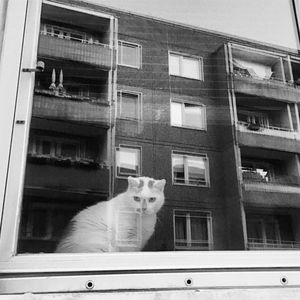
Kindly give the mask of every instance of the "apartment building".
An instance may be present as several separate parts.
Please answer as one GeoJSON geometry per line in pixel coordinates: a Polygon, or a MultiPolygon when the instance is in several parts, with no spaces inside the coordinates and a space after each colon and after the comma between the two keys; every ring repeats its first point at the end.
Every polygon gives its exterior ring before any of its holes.
{"type": "Polygon", "coordinates": [[[148,176],[157,179],[166,178],[165,204],[159,213],[155,232],[143,251],[289,249],[300,248],[300,130],[298,97],[300,93],[300,59],[295,52],[178,24],[76,1],[44,1],[42,7],[37,54],[38,65],[45,71],[35,73],[30,129],[28,139],[18,246],[18,253],[53,252],[64,228],[76,212],[96,202],[108,200],[126,189],[128,176],[148,176]]]}

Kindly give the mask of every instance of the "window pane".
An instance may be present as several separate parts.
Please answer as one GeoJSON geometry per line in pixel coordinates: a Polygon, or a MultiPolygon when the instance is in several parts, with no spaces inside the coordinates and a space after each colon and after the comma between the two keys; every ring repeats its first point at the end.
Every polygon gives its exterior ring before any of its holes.
{"type": "Polygon", "coordinates": [[[182,64],[182,76],[195,79],[200,79],[200,64],[199,60],[185,57],[183,57],[182,64]]]}
{"type": "Polygon", "coordinates": [[[179,76],[180,74],[180,56],[175,55],[173,54],[169,54],[169,72],[171,75],[175,75],[179,76]]]}
{"type": "Polygon", "coordinates": [[[191,217],[191,236],[192,242],[200,243],[207,242],[208,240],[208,236],[207,219],[203,218],[195,217],[191,217]]]}
{"type": "Polygon", "coordinates": [[[205,161],[203,158],[189,157],[188,160],[188,173],[189,183],[194,184],[201,185],[206,184],[205,172],[206,166],[205,161]]]}
{"type": "Polygon", "coordinates": [[[183,125],[182,120],[182,104],[177,102],[171,102],[171,124],[174,125],[181,126],[183,125]]]}
{"type": "Polygon", "coordinates": [[[185,182],[184,169],[184,160],[183,156],[177,156],[174,155],[172,159],[173,171],[174,182],[177,183],[183,183],[185,182]]]}
{"type": "Polygon", "coordinates": [[[120,116],[125,118],[134,119],[140,119],[139,106],[139,96],[137,95],[125,93],[121,93],[121,97],[120,102],[121,100],[120,111],[120,116]]]}
{"type": "Polygon", "coordinates": [[[119,174],[136,175],[138,174],[139,164],[139,150],[132,149],[128,148],[120,148],[118,149],[117,150],[117,165],[119,169],[119,174]]]}
{"type": "Polygon", "coordinates": [[[192,104],[185,103],[184,105],[185,111],[185,125],[193,127],[202,128],[203,128],[203,108],[199,106],[192,104]]]}
{"type": "Polygon", "coordinates": [[[136,46],[135,45],[123,44],[122,47],[122,64],[137,67],[139,67],[139,61],[138,52],[139,48],[136,46]]]}

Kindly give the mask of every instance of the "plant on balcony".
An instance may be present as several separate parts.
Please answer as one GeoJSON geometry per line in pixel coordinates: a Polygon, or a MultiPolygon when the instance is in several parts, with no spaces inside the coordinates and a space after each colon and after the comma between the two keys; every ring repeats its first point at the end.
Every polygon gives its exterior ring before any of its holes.
{"type": "Polygon", "coordinates": [[[261,130],[263,128],[259,125],[261,124],[252,123],[249,123],[247,127],[247,129],[255,131],[261,130]]]}

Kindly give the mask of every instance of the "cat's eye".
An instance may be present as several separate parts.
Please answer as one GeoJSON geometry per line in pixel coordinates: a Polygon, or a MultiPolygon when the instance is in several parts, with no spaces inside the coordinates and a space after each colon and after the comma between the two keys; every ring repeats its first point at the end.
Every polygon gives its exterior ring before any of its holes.
{"type": "Polygon", "coordinates": [[[134,201],[139,202],[140,202],[141,198],[140,200],[140,197],[136,196],[132,197],[134,198],[134,201]]]}
{"type": "Polygon", "coordinates": [[[156,197],[150,197],[149,200],[149,202],[155,202],[156,201],[156,197]]]}

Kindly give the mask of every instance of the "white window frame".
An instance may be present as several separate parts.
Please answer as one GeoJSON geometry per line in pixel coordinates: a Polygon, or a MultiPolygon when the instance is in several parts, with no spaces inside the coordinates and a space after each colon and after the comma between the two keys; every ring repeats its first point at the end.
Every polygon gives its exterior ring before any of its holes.
{"type": "MultiPolygon", "coordinates": [[[[8,1],[7,15],[1,55],[0,86],[2,97],[0,116],[0,128],[5,128],[2,133],[0,148],[1,152],[0,183],[1,236],[0,249],[0,270],[3,275],[0,279],[1,293],[8,294],[70,292],[83,292],[88,290],[87,282],[93,281],[94,292],[123,291],[142,291],[180,290],[188,292],[187,279],[191,279],[193,289],[211,289],[214,293],[219,289],[233,288],[240,293],[241,288],[253,290],[264,287],[277,289],[284,286],[297,287],[300,280],[300,260],[299,251],[274,251],[270,252],[250,251],[184,252],[154,252],[83,254],[39,254],[15,255],[18,226],[18,218],[21,207],[24,174],[27,150],[28,133],[34,83],[34,74],[22,72],[21,68],[35,68],[40,16],[40,0],[27,0],[15,0],[8,1]],[[26,10],[30,16],[25,23],[26,10]],[[24,27],[26,38],[23,40],[24,27]],[[284,284],[283,278],[288,279],[284,284]]],[[[55,2],[43,1],[61,7],[83,12],[88,10],[55,2]]],[[[110,16],[91,11],[87,13],[110,18],[110,16]]],[[[294,289],[284,289],[286,293],[290,290],[294,293],[294,289]]]]}
{"type": "Polygon", "coordinates": [[[176,127],[184,128],[189,129],[201,130],[206,131],[207,129],[207,122],[206,111],[206,107],[204,104],[200,103],[195,103],[190,101],[182,100],[180,100],[175,98],[170,100],[170,120],[171,126],[176,127]],[[195,125],[191,126],[192,125],[186,125],[185,122],[186,118],[185,113],[185,104],[191,104],[202,108],[202,110],[203,118],[200,126],[195,125]],[[173,103],[177,103],[181,104],[181,111],[182,125],[178,124],[172,122],[172,105],[173,103]]]}
{"type": "Polygon", "coordinates": [[[174,76],[186,78],[200,81],[204,81],[204,73],[203,62],[203,58],[198,56],[187,54],[182,53],[174,51],[169,51],[168,53],[169,73],[170,76],[174,76]],[[198,61],[198,66],[199,78],[192,77],[184,75],[183,74],[183,60],[184,58],[196,60],[198,61]],[[179,59],[179,74],[172,74],[171,72],[170,63],[170,59],[172,55],[178,57],[179,59]]]}
{"type": "Polygon", "coordinates": [[[174,209],[173,212],[173,221],[174,243],[174,250],[212,250],[213,248],[213,242],[212,219],[212,215],[210,211],[195,210],[181,209],[174,209]],[[193,245],[193,242],[191,236],[191,218],[194,218],[205,219],[207,223],[207,229],[208,239],[207,241],[208,247],[198,246],[193,245]],[[178,241],[176,238],[176,217],[179,217],[177,216],[184,217],[185,217],[186,222],[187,238],[186,240],[178,241]],[[176,244],[180,242],[186,242],[188,246],[180,246],[176,244]],[[183,214],[185,215],[178,215],[175,213],[183,214]],[[195,215],[191,216],[191,214],[197,214],[199,215],[195,215]]]}
{"type": "Polygon", "coordinates": [[[190,186],[202,188],[203,187],[210,187],[209,165],[209,160],[207,154],[203,153],[196,153],[183,151],[177,150],[172,150],[171,156],[172,174],[172,185],[190,186]],[[205,160],[205,164],[206,168],[205,169],[205,184],[201,185],[200,185],[189,183],[188,172],[188,167],[187,163],[185,163],[190,157],[195,158],[193,157],[200,158],[204,158],[205,160]],[[184,161],[184,165],[185,183],[181,183],[175,182],[174,173],[173,157],[177,155],[178,156],[183,156],[184,161]]]}
{"type": "Polygon", "coordinates": [[[115,174],[116,178],[126,178],[126,180],[128,176],[136,177],[141,176],[142,172],[142,148],[141,146],[122,144],[119,145],[119,146],[115,148],[115,174]],[[118,152],[121,148],[128,150],[132,150],[133,153],[136,152],[138,157],[137,156],[138,162],[138,169],[136,174],[128,173],[123,173],[119,171],[118,161],[117,150],[118,152]]]}
{"type": "Polygon", "coordinates": [[[117,107],[119,108],[117,112],[117,114],[118,118],[123,119],[137,121],[141,121],[142,119],[143,114],[142,113],[143,104],[142,97],[142,93],[138,92],[131,91],[125,90],[118,90],[117,92],[118,98],[117,96],[118,105],[117,107]],[[123,94],[127,94],[135,96],[137,96],[138,115],[137,118],[132,118],[124,116],[122,116],[122,96],[123,94]]]}
{"type": "Polygon", "coordinates": [[[142,67],[142,46],[136,43],[134,43],[122,40],[118,40],[117,62],[118,65],[123,66],[139,69],[143,68],[142,67]],[[137,64],[136,65],[132,65],[124,63],[123,60],[123,47],[124,45],[128,45],[133,47],[136,48],[136,60],[137,64]],[[120,60],[122,61],[119,61],[119,51],[120,53],[120,60]]]}

